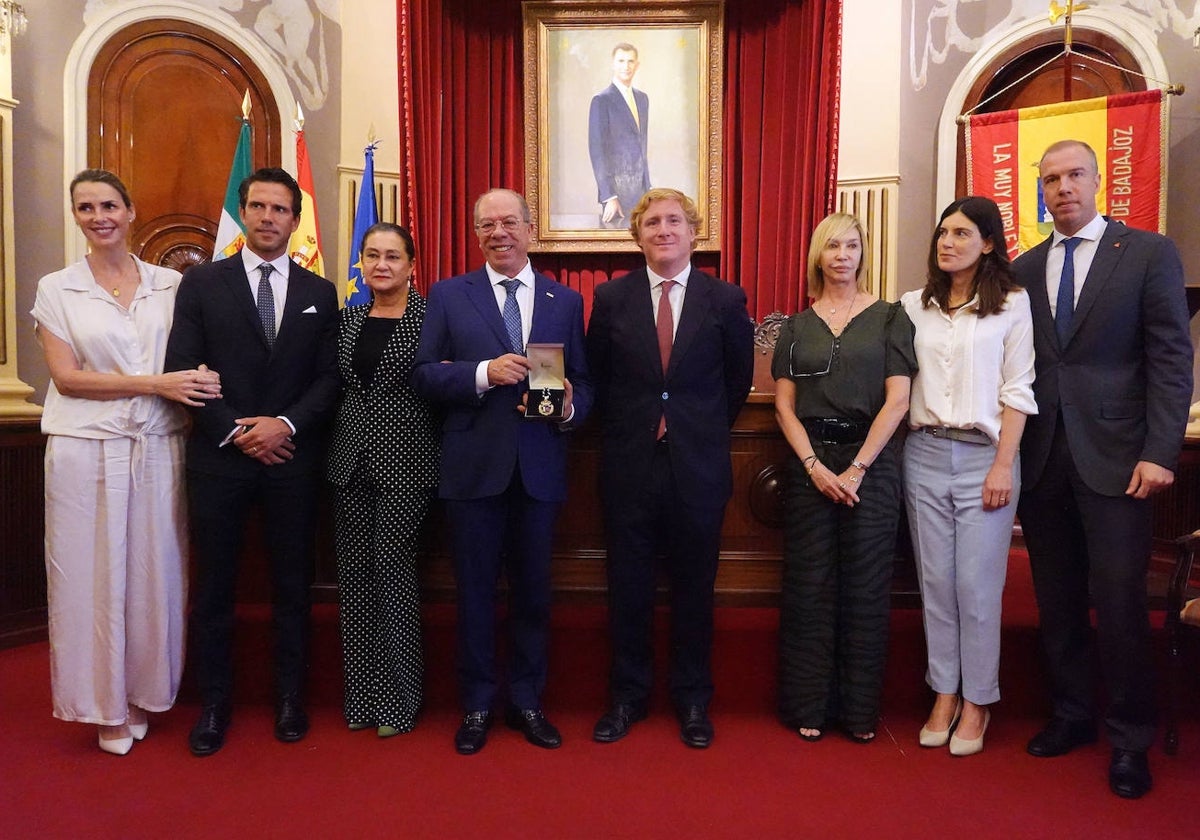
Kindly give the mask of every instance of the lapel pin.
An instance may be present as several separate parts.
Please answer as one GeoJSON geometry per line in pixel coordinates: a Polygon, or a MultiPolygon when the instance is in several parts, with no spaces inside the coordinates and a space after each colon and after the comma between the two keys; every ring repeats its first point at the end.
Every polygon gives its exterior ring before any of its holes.
{"type": "Polygon", "coordinates": [[[551,292],[548,291],[545,293],[547,297],[553,298],[554,296],[555,295],[551,292]]]}

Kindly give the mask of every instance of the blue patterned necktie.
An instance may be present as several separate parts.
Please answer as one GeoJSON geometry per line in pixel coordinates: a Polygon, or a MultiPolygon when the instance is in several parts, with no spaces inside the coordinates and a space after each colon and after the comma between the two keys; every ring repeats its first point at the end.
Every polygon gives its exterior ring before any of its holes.
{"type": "Polygon", "coordinates": [[[508,279],[501,282],[507,293],[502,312],[502,317],[508,334],[510,346],[513,352],[519,355],[524,355],[523,336],[521,315],[516,296],[516,291],[520,284],[519,279],[508,279]]]}
{"type": "Polygon", "coordinates": [[[1064,344],[1073,320],[1073,312],[1075,304],[1075,288],[1073,254],[1076,247],[1082,240],[1078,237],[1073,237],[1062,240],[1065,252],[1056,305],[1055,316],[1055,326],[1060,345],[1064,344]]]}
{"type": "Polygon", "coordinates": [[[269,280],[273,267],[270,263],[264,262],[259,267],[260,277],[257,295],[257,308],[268,346],[273,346],[276,336],[276,324],[275,307],[273,293],[269,280]]]}

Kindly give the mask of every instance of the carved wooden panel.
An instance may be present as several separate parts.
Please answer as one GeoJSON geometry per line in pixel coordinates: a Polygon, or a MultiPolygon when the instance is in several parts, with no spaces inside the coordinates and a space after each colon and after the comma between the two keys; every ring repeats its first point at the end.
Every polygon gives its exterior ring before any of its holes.
{"type": "Polygon", "coordinates": [[[98,54],[89,75],[88,130],[88,165],[112,170],[122,178],[130,189],[138,213],[131,230],[131,249],[145,260],[181,269],[211,257],[229,173],[241,125],[241,105],[244,93],[249,90],[253,131],[253,166],[279,166],[282,132],[277,106],[265,77],[242,51],[219,35],[191,22],[161,19],[139,22],[116,33],[98,54]]]}

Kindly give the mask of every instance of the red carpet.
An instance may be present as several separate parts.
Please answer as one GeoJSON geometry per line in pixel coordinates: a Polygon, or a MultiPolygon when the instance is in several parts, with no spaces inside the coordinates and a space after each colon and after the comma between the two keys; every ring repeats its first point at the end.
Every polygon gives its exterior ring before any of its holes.
{"type": "Polygon", "coordinates": [[[776,724],[773,713],[776,612],[768,609],[719,609],[715,660],[717,695],[712,711],[717,737],[708,751],[691,751],[681,744],[661,691],[651,716],[618,745],[595,745],[589,733],[605,702],[606,648],[602,608],[565,605],[555,609],[551,682],[544,704],[566,741],[560,751],[540,751],[500,726],[480,756],[458,757],[450,742],[458,720],[452,676],[452,609],[441,604],[427,610],[428,710],[413,733],[386,740],[346,730],[341,715],[335,612],[325,606],[316,612],[311,735],[296,745],[279,744],[271,735],[271,711],[257,675],[265,670],[265,627],[260,610],[243,611],[239,671],[241,700],[224,750],[209,759],[195,759],[187,753],[186,736],[198,709],[190,695],[170,713],[152,716],[150,737],[121,759],[98,752],[94,727],[57,722],[50,715],[46,644],[0,651],[0,838],[148,837],[360,837],[683,838],[886,837],[1059,838],[1197,836],[1194,801],[1200,788],[1200,729],[1193,706],[1183,728],[1180,756],[1151,755],[1156,789],[1137,803],[1120,800],[1106,790],[1107,749],[1099,744],[1057,759],[1039,760],[1024,753],[1024,744],[1043,722],[1044,711],[1026,575],[1015,561],[1006,604],[1002,690],[983,754],[963,760],[917,747],[916,735],[927,709],[919,612],[896,610],[882,722],[876,743],[862,747],[834,734],[810,745],[776,724]]]}

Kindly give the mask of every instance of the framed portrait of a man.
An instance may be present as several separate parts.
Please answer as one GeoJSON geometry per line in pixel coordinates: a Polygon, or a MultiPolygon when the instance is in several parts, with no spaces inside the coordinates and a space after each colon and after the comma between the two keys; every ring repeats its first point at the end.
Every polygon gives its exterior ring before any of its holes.
{"type": "Polygon", "coordinates": [[[696,250],[720,250],[723,1],[687,3],[531,2],[523,3],[525,64],[525,192],[536,228],[532,251],[635,251],[636,245],[629,234],[630,214],[643,193],[651,187],[674,187],[695,198],[703,218],[696,239],[696,250]]]}

